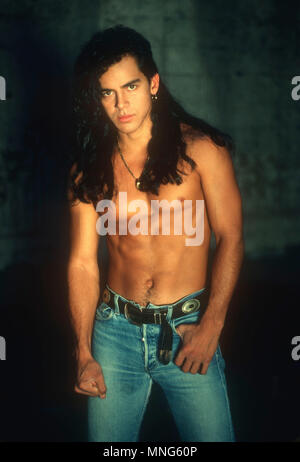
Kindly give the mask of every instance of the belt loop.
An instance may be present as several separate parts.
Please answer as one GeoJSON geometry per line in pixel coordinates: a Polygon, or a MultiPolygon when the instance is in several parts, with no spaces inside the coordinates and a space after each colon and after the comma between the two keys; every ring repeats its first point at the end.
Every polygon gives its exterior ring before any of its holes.
{"type": "Polygon", "coordinates": [[[173,310],[173,306],[172,304],[167,306],[168,311],[166,317],[166,321],[170,324],[171,319],[172,319],[173,310]]]}
{"type": "Polygon", "coordinates": [[[119,297],[116,293],[114,296],[115,313],[116,315],[120,315],[119,302],[118,304],[119,297]]]}

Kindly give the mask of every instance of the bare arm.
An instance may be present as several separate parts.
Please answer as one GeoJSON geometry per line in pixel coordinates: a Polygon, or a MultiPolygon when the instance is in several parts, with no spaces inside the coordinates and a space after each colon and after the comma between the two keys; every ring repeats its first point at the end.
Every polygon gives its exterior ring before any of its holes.
{"type": "Polygon", "coordinates": [[[77,340],[76,353],[77,357],[91,356],[91,337],[96,307],[99,299],[100,275],[97,260],[97,256],[98,238],[96,230],[96,223],[97,215],[92,205],[80,202],[72,206],[70,212],[70,227],[71,249],[67,268],[69,304],[71,313],[72,322],[75,332],[77,340]]]}
{"type": "MultiPolygon", "coordinates": [[[[67,269],[68,289],[69,306],[71,314],[71,318],[77,341],[76,348],[76,356],[78,369],[77,374],[77,383],[75,387],[76,392],[92,396],[98,396],[104,397],[106,389],[102,373],[101,366],[93,359],[91,349],[91,340],[95,314],[96,309],[100,294],[100,279],[99,268],[97,258],[99,238],[96,228],[96,224],[98,216],[92,203],[88,204],[76,200],[76,202],[70,204],[70,238],[71,246],[67,269]]],[[[68,195],[69,199],[72,199],[72,194],[69,190],[68,195]]]]}
{"type": "Polygon", "coordinates": [[[225,148],[217,147],[209,143],[206,148],[207,152],[200,164],[199,169],[210,223],[215,235],[216,243],[216,248],[213,261],[210,297],[205,313],[205,317],[213,320],[216,326],[223,327],[229,304],[239,275],[244,253],[244,248],[242,216],[242,204],[241,197],[236,180],[232,161],[228,152],[225,148]]]}
{"type": "Polygon", "coordinates": [[[217,347],[219,338],[224,324],[227,311],[239,274],[244,252],[244,247],[242,223],[242,204],[241,197],[235,177],[232,161],[228,152],[225,148],[216,146],[210,141],[202,141],[198,144],[199,154],[196,158],[198,171],[201,179],[209,221],[216,238],[216,249],[213,262],[210,297],[205,312],[197,326],[180,325],[177,330],[184,335],[184,345],[177,357],[175,362],[179,367],[184,363],[182,370],[186,372],[197,373],[202,363],[201,373],[205,374],[217,347]]]}

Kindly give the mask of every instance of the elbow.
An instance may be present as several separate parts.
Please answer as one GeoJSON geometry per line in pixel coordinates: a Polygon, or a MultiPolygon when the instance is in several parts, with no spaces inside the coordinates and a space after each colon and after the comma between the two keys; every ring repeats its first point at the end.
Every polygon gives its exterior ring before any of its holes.
{"type": "Polygon", "coordinates": [[[243,255],[244,255],[245,247],[245,243],[244,238],[242,230],[241,232],[235,232],[231,233],[227,232],[221,233],[215,233],[216,245],[217,246],[221,245],[220,244],[236,248],[239,248],[242,254],[243,255]]]}
{"type": "Polygon", "coordinates": [[[90,260],[88,261],[81,259],[76,259],[74,258],[69,260],[67,268],[68,274],[71,272],[77,271],[81,272],[85,272],[91,275],[96,279],[98,280],[100,275],[99,268],[97,261],[90,260]]]}

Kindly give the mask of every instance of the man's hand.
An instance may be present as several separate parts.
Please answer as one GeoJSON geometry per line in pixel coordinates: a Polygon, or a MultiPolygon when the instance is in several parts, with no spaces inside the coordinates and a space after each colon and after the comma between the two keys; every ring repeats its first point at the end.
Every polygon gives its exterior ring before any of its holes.
{"type": "Polygon", "coordinates": [[[214,323],[212,320],[203,316],[201,320],[200,324],[180,324],[176,329],[182,340],[182,345],[174,362],[177,366],[182,367],[182,372],[189,372],[193,374],[199,373],[206,374],[209,364],[215,353],[218,343],[222,328],[214,323]],[[202,369],[200,369],[202,363],[202,369]]]}
{"type": "Polygon", "coordinates": [[[74,390],[78,393],[84,394],[90,396],[98,396],[102,399],[106,397],[106,387],[105,383],[104,378],[100,364],[92,358],[80,361],[78,365],[77,383],[75,385],[74,390]]]}

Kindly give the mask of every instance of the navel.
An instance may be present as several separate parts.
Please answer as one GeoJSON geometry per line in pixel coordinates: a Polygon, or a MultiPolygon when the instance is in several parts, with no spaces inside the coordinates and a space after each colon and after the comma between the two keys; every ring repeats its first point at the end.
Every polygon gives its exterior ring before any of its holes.
{"type": "Polygon", "coordinates": [[[154,287],[154,281],[153,279],[149,279],[145,281],[147,282],[145,283],[147,288],[149,288],[149,289],[154,287]]]}

